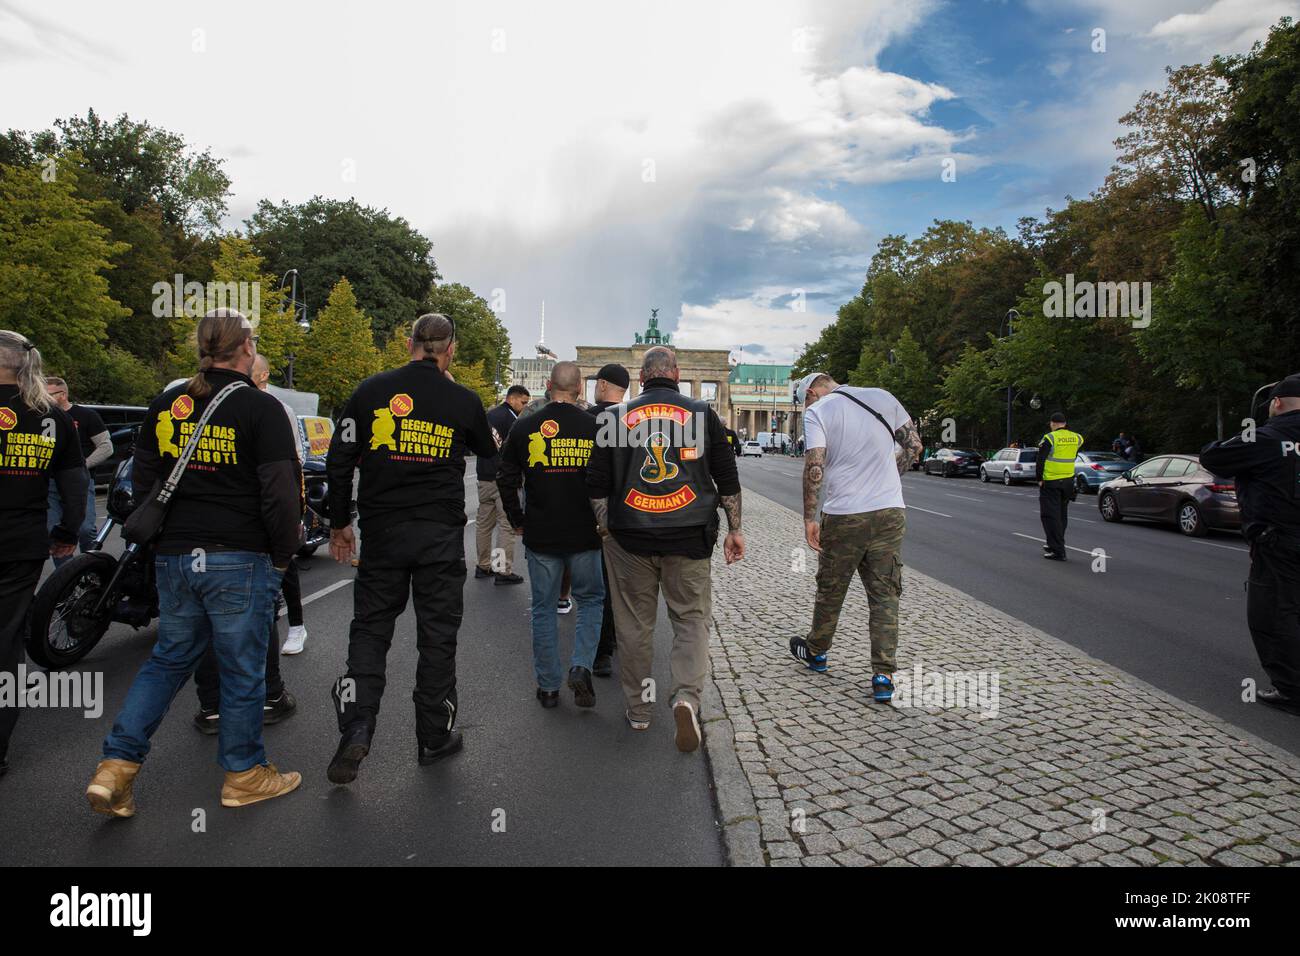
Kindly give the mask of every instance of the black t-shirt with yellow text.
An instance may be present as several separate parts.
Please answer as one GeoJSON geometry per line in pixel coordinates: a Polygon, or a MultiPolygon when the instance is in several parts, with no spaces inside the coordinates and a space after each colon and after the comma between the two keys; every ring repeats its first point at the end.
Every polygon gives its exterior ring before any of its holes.
{"type": "Polygon", "coordinates": [[[0,384],[0,538],[0,561],[45,558],[49,553],[49,535],[47,531],[47,504],[51,480],[58,471],[85,467],[74,425],[66,413],[53,405],[45,414],[32,409],[21,400],[17,386],[0,384]]]}
{"type": "Polygon", "coordinates": [[[587,466],[595,447],[598,425],[595,417],[571,403],[553,402],[517,420],[501,450],[497,480],[503,505],[513,527],[522,527],[524,543],[528,549],[545,554],[563,554],[600,549],[600,541],[586,486],[587,466]],[[518,490],[522,486],[525,493],[524,507],[520,506],[518,490]]]}
{"type": "Polygon", "coordinates": [[[466,453],[490,457],[497,451],[481,400],[473,391],[448,379],[432,360],[421,360],[369,377],[360,384],[339,414],[327,459],[331,517],[336,521],[349,512],[354,468],[361,470],[356,502],[362,534],[378,532],[405,520],[426,520],[459,527],[466,523],[464,485],[466,453]]]}

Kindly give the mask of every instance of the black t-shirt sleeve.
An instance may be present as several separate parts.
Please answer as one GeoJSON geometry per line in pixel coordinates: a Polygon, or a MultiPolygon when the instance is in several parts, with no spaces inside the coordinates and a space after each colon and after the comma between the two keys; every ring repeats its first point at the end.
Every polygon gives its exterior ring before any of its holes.
{"type": "Polygon", "coordinates": [[[357,417],[359,387],[346,402],[336,424],[327,454],[326,467],[329,491],[329,503],[328,508],[333,527],[341,528],[350,521],[354,472],[361,456],[361,450],[369,440],[369,422],[365,423],[366,434],[362,435],[362,423],[357,417]]]}
{"type": "Polygon", "coordinates": [[[497,454],[496,443],[481,401],[471,392],[469,398],[469,424],[466,429],[466,445],[475,455],[486,458],[490,458],[497,454]]]}
{"type": "Polygon", "coordinates": [[[720,496],[728,496],[740,493],[741,489],[734,451],[728,442],[725,429],[716,413],[710,410],[708,417],[709,464],[710,472],[720,496]]]}
{"type": "Polygon", "coordinates": [[[298,444],[288,417],[277,399],[272,398],[268,401],[259,402],[255,408],[253,423],[254,446],[257,461],[260,465],[288,459],[298,459],[298,444]]]}
{"type": "Polygon", "coordinates": [[[523,512],[518,492],[523,483],[523,429],[512,429],[501,448],[496,481],[505,512],[513,528],[523,527],[523,512]]]}
{"type": "Polygon", "coordinates": [[[609,498],[612,488],[612,448],[602,444],[599,438],[602,429],[607,423],[607,416],[613,416],[607,409],[596,415],[597,433],[597,441],[588,462],[586,480],[588,494],[591,499],[609,498]]]}
{"type": "Polygon", "coordinates": [[[55,424],[56,448],[50,468],[53,472],[67,469],[84,467],[84,458],[76,427],[68,414],[59,409],[51,408],[50,413],[55,424]]]}
{"type": "Polygon", "coordinates": [[[102,418],[92,409],[81,406],[77,406],[81,432],[88,438],[92,438],[107,430],[102,418]]]}

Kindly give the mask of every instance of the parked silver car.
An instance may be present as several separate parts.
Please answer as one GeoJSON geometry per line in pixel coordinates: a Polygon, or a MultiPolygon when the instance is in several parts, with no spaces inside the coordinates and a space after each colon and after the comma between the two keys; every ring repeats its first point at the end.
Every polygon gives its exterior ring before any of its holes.
{"type": "Polygon", "coordinates": [[[1007,447],[992,455],[980,466],[979,477],[981,481],[999,480],[1006,486],[1018,481],[1035,481],[1037,448],[1015,448],[1007,447]]]}

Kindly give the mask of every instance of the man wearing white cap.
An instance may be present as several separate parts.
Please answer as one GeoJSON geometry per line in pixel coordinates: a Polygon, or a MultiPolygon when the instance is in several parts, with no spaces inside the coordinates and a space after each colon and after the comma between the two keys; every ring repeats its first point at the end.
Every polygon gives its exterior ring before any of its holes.
{"type": "Polygon", "coordinates": [[[901,548],[905,525],[901,478],[923,447],[916,426],[896,398],[884,389],[840,386],[827,374],[814,371],[796,383],[796,399],[805,407],[804,432],[806,439],[803,491],[806,542],[819,556],[816,602],[809,636],[791,638],[790,653],[812,671],[827,672],[827,656],[849,584],[855,572],[862,578],[868,597],[873,670],[872,697],[882,703],[892,700],[902,575],[901,548]],[[821,523],[817,519],[818,499],[825,487],[821,523]]]}

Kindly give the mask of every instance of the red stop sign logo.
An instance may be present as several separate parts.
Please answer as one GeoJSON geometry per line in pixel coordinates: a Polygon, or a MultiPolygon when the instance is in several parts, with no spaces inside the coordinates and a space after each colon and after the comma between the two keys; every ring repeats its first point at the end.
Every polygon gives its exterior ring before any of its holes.
{"type": "Polygon", "coordinates": [[[175,399],[170,409],[173,419],[178,420],[185,420],[192,414],[194,407],[194,401],[192,397],[187,394],[182,394],[175,399]]]}
{"type": "Polygon", "coordinates": [[[18,421],[17,413],[9,407],[0,407],[0,429],[6,430],[10,430],[16,426],[18,421]]]}
{"type": "Polygon", "coordinates": [[[397,417],[403,417],[409,414],[413,409],[413,400],[409,394],[403,393],[399,393],[391,398],[389,404],[389,408],[393,415],[397,417]]]}

